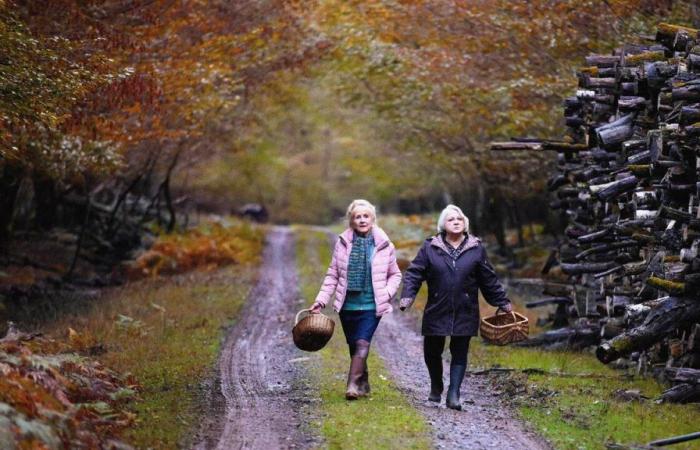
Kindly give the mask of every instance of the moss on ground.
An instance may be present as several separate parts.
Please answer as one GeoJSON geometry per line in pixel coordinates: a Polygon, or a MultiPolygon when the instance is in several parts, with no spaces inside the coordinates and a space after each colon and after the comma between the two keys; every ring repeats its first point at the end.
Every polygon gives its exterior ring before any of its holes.
{"type": "MultiPolygon", "coordinates": [[[[374,354],[370,355],[369,366],[372,395],[368,398],[350,402],[344,398],[349,360],[348,351],[337,316],[327,309],[323,311],[333,317],[338,326],[329,344],[320,352],[321,362],[314,370],[313,376],[320,385],[322,419],[319,424],[325,443],[324,447],[334,449],[431,448],[428,426],[418,412],[412,408],[391,380],[380,359],[374,354]]],[[[298,234],[297,257],[301,292],[310,305],[317,292],[331,257],[327,234],[305,230],[298,234]]]]}

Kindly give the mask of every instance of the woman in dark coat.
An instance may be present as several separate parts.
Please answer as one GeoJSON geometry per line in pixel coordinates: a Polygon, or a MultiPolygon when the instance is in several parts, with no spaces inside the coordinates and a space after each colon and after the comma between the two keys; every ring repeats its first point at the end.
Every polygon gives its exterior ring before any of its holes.
{"type": "Polygon", "coordinates": [[[478,290],[480,290],[488,303],[509,312],[512,308],[481,243],[480,239],[468,233],[468,219],[459,207],[449,204],[442,212],[438,221],[438,234],[426,240],[404,275],[404,284],[399,309],[404,310],[412,304],[424,280],[428,286],[428,298],[422,321],[422,334],[424,338],[424,358],[431,380],[430,401],[440,402],[443,390],[442,357],[446,337],[450,335],[450,350],[451,354],[450,379],[446,402],[448,408],[461,410],[459,390],[466,371],[468,350],[470,338],[477,335],[479,326],[478,290]]]}

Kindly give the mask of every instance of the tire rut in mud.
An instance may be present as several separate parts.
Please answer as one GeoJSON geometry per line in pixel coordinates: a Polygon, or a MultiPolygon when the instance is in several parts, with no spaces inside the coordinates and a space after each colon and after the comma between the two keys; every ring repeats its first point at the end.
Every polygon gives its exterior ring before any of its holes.
{"type": "Polygon", "coordinates": [[[209,399],[211,406],[197,434],[194,449],[237,449],[307,448],[320,446],[320,440],[308,426],[314,419],[311,405],[320,400],[314,396],[305,367],[300,362],[309,360],[293,344],[290,331],[290,322],[299,297],[293,234],[287,227],[274,227],[268,235],[258,282],[250,293],[240,319],[230,331],[222,347],[218,365],[218,378],[209,399]]]}

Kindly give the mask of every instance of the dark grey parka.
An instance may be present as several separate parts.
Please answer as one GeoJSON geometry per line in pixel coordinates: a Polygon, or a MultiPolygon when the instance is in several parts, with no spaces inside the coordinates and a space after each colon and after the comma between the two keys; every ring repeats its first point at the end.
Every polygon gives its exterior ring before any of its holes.
{"type": "Polygon", "coordinates": [[[428,298],[422,321],[422,335],[427,336],[477,336],[479,324],[478,290],[480,290],[488,303],[494,306],[503,306],[510,302],[492,266],[489,262],[484,248],[479,238],[471,235],[466,236],[468,240],[455,261],[450,255],[441,236],[437,235],[425,241],[404,275],[404,285],[401,297],[414,299],[423,281],[427,281],[428,289],[428,298]]]}

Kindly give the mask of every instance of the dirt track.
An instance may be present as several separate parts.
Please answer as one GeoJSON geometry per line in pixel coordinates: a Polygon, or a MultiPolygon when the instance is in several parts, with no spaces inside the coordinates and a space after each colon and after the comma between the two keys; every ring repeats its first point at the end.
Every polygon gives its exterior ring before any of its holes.
{"type": "MultiPolygon", "coordinates": [[[[432,429],[435,448],[504,449],[547,449],[551,448],[544,440],[526,428],[496,396],[490,394],[491,388],[484,377],[467,375],[461,388],[462,411],[456,411],[445,408],[445,394],[440,405],[427,401],[429,386],[429,377],[423,361],[422,338],[418,332],[419,326],[414,316],[407,312],[400,312],[397,307],[394,312],[382,319],[373,343],[399,387],[412,404],[423,414],[432,429]]],[[[445,386],[448,384],[449,365],[445,363],[444,370],[445,386]]]]}
{"type": "MultiPolygon", "coordinates": [[[[316,406],[320,401],[305,368],[318,362],[317,356],[303,353],[294,347],[290,334],[290,320],[298,306],[298,283],[295,266],[294,240],[289,228],[277,227],[269,235],[264,252],[260,278],[251,293],[240,320],[230,331],[223,345],[219,361],[218,378],[210,389],[206,417],[195,438],[195,449],[238,449],[318,448],[323,446],[323,441],[308,425],[318,420],[316,406]]],[[[410,401],[424,416],[432,429],[433,443],[436,448],[503,449],[549,449],[549,444],[523,426],[495,396],[488,395],[489,388],[483,377],[467,376],[462,389],[463,411],[453,411],[426,401],[428,378],[422,357],[422,337],[418,334],[415,316],[397,310],[380,322],[373,348],[385,362],[396,383],[410,401]]]]}
{"type": "Polygon", "coordinates": [[[264,252],[260,278],[250,294],[240,320],[229,333],[223,345],[219,361],[219,376],[211,398],[209,416],[199,431],[194,449],[251,449],[306,448],[319,446],[318,440],[304,424],[310,423],[310,405],[317,401],[313,389],[306,385],[307,376],[303,363],[309,360],[305,354],[295,348],[291,339],[289,318],[295,311],[298,297],[293,236],[288,228],[276,227],[269,234],[264,252]]]}

